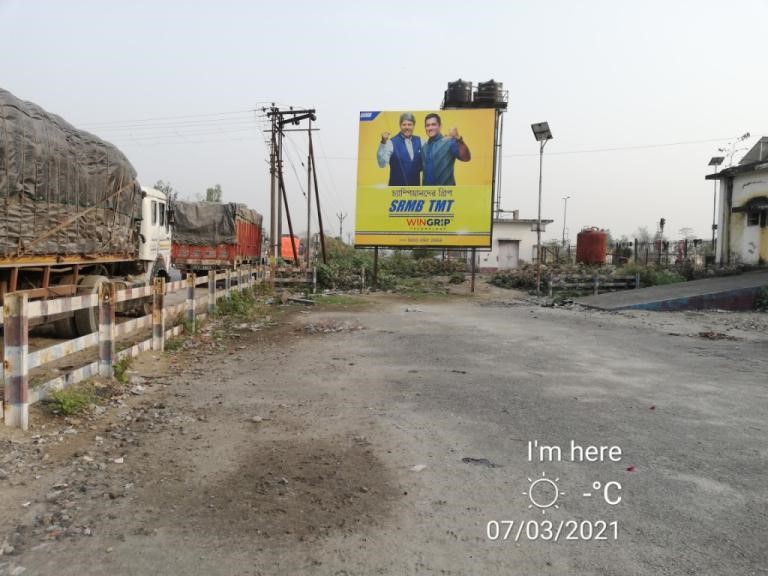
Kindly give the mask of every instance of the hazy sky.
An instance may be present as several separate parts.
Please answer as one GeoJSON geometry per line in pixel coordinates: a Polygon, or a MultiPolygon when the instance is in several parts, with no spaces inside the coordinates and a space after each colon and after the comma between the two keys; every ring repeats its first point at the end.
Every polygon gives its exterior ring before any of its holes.
{"type": "MultiPolygon", "coordinates": [[[[568,195],[568,226],[572,239],[583,226],[610,228],[614,235],[631,234],[642,225],[652,230],[662,216],[672,237],[685,226],[708,238],[712,216],[712,183],[704,181],[710,157],[741,134],[768,135],[764,63],[768,2],[764,0],[631,2],[627,1],[453,2],[309,2],[77,1],[0,0],[0,86],[118,145],[134,164],[144,185],[164,179],[190,197],[220,182],[226,201],[243,201],[268,216],[268,172],[262,120],[252,111],[269,102],[318,109],[318,173],[326,225],[338,231],[337,212],[346,212],[345,237],[354,220],[358,110],[438,109],[447,82],[460,78],[478,81],[497,79],[510,91],[503,138],[503,209],[519,209],[522,218],[536,218],[539,150],[530,130],[530,123],[548,120],[555,136],[545,150],[543,217],[555,220],[545,238],[561,237],[563,197],[568,195]]],[[[292,134],[286,151],[300,177],[298,182],[289,161],[286,167],[289,200],[299,229],[305,229],[304,187],[306,176],[298,160],[306,156],[306,137],[292,134]]]]}

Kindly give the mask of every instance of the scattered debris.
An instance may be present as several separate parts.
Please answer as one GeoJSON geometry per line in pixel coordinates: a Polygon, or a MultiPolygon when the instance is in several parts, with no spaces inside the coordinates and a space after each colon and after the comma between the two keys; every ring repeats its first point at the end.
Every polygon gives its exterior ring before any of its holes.
{"type": "Polygon", "coordinates": [[[635,465],[631,465],[624,469],[628,472],[634,472],[636,469],[635,465]]]}
{"type": "Polygon", "coordinates": [[[699,337],[711,340],[726,340],[735,341],[740,340],[740,338],[716,331],[705,331],[697,333],[699,337]]]}
{"type": "Polygon", "coordinates": [[[314,301],[309,299],[294,297],[291,297],[287,298],[287,302],[302,304],[311,306],[316,305],[314,301]]]}
{"type": "Polygon", "coordinates": [[[363,325],[348,321],[339,321],[330,319],[307,324],[303,326],[303,330],[307,333],[311,334],[324,333],[334,333],[350,331],[355,331],[364,329],[363,325]]]}
{"type": "Polygon", "coordinates": [[[411,469],[411,471],[418,472],[420,472],[427,468],[428,467],[424,464],[420,464],[413,466],[411,469]]]}
{"type": "Polygon", "coordinates": [[[422,312],[424,311],[418,308],[414,308],[406,307],[404,310],[404,312],[408,313],[413,312],[422,312]]]}
{"type": "Polygon", "coordinates": [[[469,464],[485,466],[489,468],[496,468],[501,466],[496,464],[485,458],[462,457],[462,462],[469,464]]]}

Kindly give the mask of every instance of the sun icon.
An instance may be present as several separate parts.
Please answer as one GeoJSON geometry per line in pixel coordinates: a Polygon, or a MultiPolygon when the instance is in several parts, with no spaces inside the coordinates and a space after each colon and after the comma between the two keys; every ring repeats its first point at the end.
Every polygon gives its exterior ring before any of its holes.
{"type": "Polygon", "coordinates": [[[566,493],[560,490],[558,483],[560,478],[551,479],[546,477],[546,473],[542,472],[541,478],[534,479],[526,478],[530,484],[528,491],[521,493],[527,496],[530,501],[528,508],[530,509],[534,507],[541,509],[542,514],[546,514],[546,509],[551,508],[559,509],[557,502],[560,496],[564,496],[566,493]]]}

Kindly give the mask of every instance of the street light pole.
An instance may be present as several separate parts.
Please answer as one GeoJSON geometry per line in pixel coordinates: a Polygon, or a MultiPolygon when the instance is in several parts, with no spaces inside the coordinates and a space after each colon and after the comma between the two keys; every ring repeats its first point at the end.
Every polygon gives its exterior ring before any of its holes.
{"type": "MultiPolygon", "coordinates": [[[[713,254],[715,254],[716,248],[715,246],[717,225],[716,221],[717,207],[717,180],[713,180],[713,209],[712,232],[712,246],[713,254]]],[[[718,168],[724,161],[724,156],[717,156],[710,159],[709,166],[713,166],[713,174],[717,172],[718,168]]]]}
{"type": "Polygon", "coordinates": [[[540,297],[541,289],[541,258],[542,254],[541,245],[541,217],[542,195],[543,159],[544,148],[548,140],[552,139],[552,134],[547,122],[542,122],[531,125],[536,140],[540,143],[540,172],[539,177],[538,200],[537,231],[536,295],[538,299],[540,297]]]}
{"type": "Polygon", "coordinates": [[[567,206],[567,202],[570,197],[571,196],[567,196],[562,198],[564,202],[563,228],[562,239],[562,244],[564,248],[566,245],[566,228],[567,206]]]}

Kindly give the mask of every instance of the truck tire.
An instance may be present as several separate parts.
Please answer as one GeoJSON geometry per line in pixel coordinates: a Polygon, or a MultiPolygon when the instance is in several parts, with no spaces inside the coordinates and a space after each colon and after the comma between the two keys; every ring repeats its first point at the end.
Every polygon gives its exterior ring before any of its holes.
{"type": "MultiPolygon", "coordinates": [[[[98,331],[99,326],[98,307],[93,307],[79,310],[74,313],[74,324],[76,331],[79,336],[83,336],[98,331]]],[[[106,276],[90,275],[81,279],[78,285],[78,294],[83,295],[98,293],[100,285],[110,280],[106,276]]]]}
{"type": "MultiPolygon", "coordinates": [[[[57,338],[64,339],[72,339],[77,337],[77,331],[75,325],[73,316],[71,314],[70,316],[57,320],[52,323],[54,334],[57,338]]],[[[73,279],[72,275],[67,275],[60,278],[58,283],[59,285],[72,283],[73,279]]]]}
{"type": "MultiPolygon", "coordinates": [[[[158,260],[154,263],[149,279],[149,284],[151,287],[154,283],[154,279],[160,277],[164,277],[167,283],[169,281],[170,277],[162,260],[158,260]]],[[[152,313],[152,297],[143,300],[142,304],[143,314],[148,315],[152,313]]]]}
{"type": "Polygon", "coordinates": [[[57,320],[53,322],[53,330],[56,337],[62,339],[71,339],[77,337],[77,329],[76,329],[73,316],[57,320]]]}

